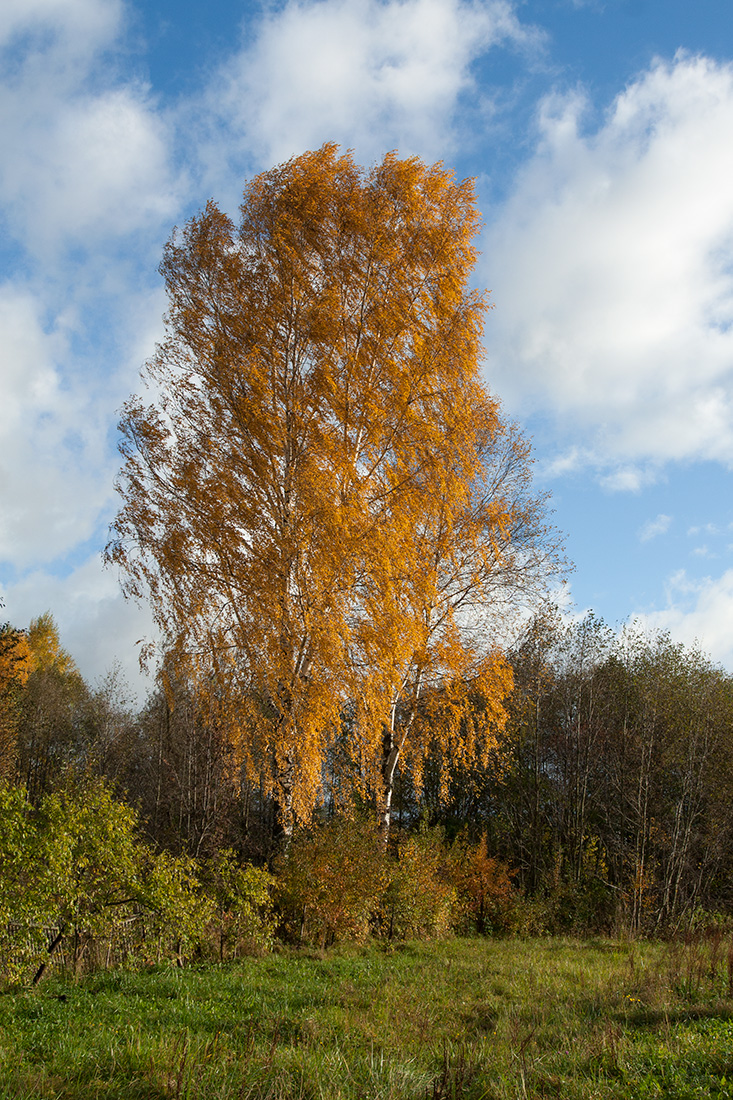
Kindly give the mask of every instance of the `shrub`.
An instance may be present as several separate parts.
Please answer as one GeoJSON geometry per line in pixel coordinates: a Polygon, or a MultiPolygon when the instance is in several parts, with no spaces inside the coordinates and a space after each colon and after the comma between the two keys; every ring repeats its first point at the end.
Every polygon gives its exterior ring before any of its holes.
{"type": "Polygon", "coordinates": [[[19,980],[30,970],[39,966],[46,954],[48,941],[45,926],[51,920],[46,893],[46,875],[38,828],[24,790],[1,784],[0,789],[0,971],[6,980],[12,983],[19,980]]]}
{"type": "Polygon", "coordinates": [[[214,901],[205,894],[199,881],[197,864],[191,857],[175,856],[164,850],[154,858],[146,879],[144,895],[144,937],[146,944],[143,954],[146,961],[160,961],[164,958],[172,958],[181,966],[186,959],[204,950],[208,940],[208,933],[215,911],[214,901]]]}
{"type": "Polygon", "coordinates": [[[71,780],[65,788],[46,796],[40,805],[39,832],[46,867],[44,908],[67,941],[73,944],[73,962],[76,967],[95,941],[113,939],[121,926],[133,919],[143,892],[147,850],[136,835],[137,819],[133,809],[117,800],[103,780],[88,778],[81,780],[71,780]]]}
{"type": "Polygon", "coordinates": [[[476,929],[479,934],[505,932],[513,928],[517,899],[517,892],[510,879],[510,867],[488,854],[487,839],[484,833],[478,843],[471,844],[461,837],[455,842],[451,851],[451,878],[457,892],[465,926],[476,929]]]}
{"type": "Polygon", "coordinates": [[[179,961],[204,945],[214,906],[201,889],[195,863],[185,857],[176,858],[165,852],[155,857],[139,837],[136,812],[115,797],[103,779],[87,776],[68,778],[64,786],[44,798],[37,811],[31,807],[22,788],[0,787],[0,968],[7,981],[38,980],[49,961],[61,960],[75,969],[138,961],[149,962],[172,956],[179,961]]]}
{"type": "Polygon", "coordinates": [[[220,852],[213,860],[208,870],[209,887],[215,910],[212,929],[218,942],[219,957],[222,962],[228,953],[232,958],[245,954],[260,954],[272,946],[275,924],[271,894],[275,880],[266,870],[249,864],[243,866],[237,863],[234,852],[228,849],[220,852]]]}
{"type": "Polygon", "coordinates": [[[457,893],[450,879],[449,858],[441,830],[423,826],[418,833],[398,835],[396,845],[396,859],[390,864],[390,881],[383,898],[382,911],[382,930],[390,938],[422,938],[443,935],[451,929],[457,916],[457,893]]]}
{"type": "Polygon", "coordinates": [[[288,851],[278,870],[277,895],[282,916],[284,934],[289,938],[322,946],[344,939],[364,940],[378,910],[381,896],[387,884],[385,857],[376,829],[370,824],[358,819],[341,818],[297,830],[288,851]]]}

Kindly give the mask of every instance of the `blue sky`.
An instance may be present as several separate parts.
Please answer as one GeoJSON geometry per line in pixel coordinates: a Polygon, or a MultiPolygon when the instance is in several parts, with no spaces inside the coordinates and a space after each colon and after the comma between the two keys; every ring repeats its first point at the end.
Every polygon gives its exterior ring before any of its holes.
{"type": "Polygon", "coordinates": [[[169,231],[213,198],[234,214],[245,179],[286,158],[334,139],[370,165],[390,149],[453,166],[460,177],[474,175],[485,224],[476,279],[493,292],[486,332],[486,381],[534,440],[537,487],[549,491],[575,567],[564,600],[569,615],[592,608],[615,627],[634,619],[701,648],[733,671],[733,7],[726,0],[360,0],[296,0],[260,5],[214,0],[4,0],[0,12],[0,583],[5,616],[20,626],[50,608],[66,643],[92,682],[117,658],[136,682],[136,641],[150,632],[148,613],[122,601],[115,575],[101,568],[100,555],[114,513],[117,409],[138,386],[137,372],[162,334],[165,302],[157,267],[169,231]]]}

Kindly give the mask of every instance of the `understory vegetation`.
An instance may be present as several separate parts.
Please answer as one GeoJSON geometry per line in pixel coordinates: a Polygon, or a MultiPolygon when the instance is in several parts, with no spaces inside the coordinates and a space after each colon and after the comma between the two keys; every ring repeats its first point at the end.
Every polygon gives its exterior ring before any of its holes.
{"type": "Polygon", "coordinates": [[[300,831],[270,870],[238,862],[234,852],[224,849],[205,862],[162,850],[156,854],[142,839],[134,810],[114,799],[103,779],[86,778],[44,797],[34,809],[21,788],[0,787],[0,925],[0,965],[6,984],[38,983],[50,967],[72,975],[117,966],[135,969],[162,962],[218,961],[269,952],[277,937],[285,942],[323,946],[347,940],[364,942],[370,934],[388,940],[440,936],[452,930],[508,930],[519,918],[518,896],[505,867],[487,854],[485,837],[473,845],[464,836],[447,846],[440,830],[424,828],[413,834],[395,835],[388,851],[370,822],[340,819],[300,831]]]}

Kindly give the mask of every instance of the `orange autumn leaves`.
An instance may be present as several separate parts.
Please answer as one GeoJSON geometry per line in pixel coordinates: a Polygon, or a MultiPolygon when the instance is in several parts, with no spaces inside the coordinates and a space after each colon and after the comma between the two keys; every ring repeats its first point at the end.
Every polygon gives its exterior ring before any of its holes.
{"type": "Polygon", "coordinates": [[[65,676],[78,676],[74,663],[60,644],[57,628],[52,616],[47,612],[32,621],[27,632],[6,624],[0,625],[0,778],[10,778],[14,773],[16,762],[16,745],[22,706],[22,691],[32,673],[52,669],[65,676]]]}
{"type": "Polygon", "coordinates": [[[0,629],[0,778],[6,779],[12,774],[15,763],[15,750],[21,690],[33,668],[33,656],[26,634],[5,624],[0,629]]]}
{"type": "Polygon", "coordinates": [[[542,521],[543,502],[531,494],[528,447],[479,379],[485,298],[469,287],[479,221],[471,180],[459,184],[445,167],[390,155],[369,172],[328,144],[258,176],[247,186],[237,226],[212,202],[168,242],[161,267],[168,295],[167,335],[144,370],[154,400],[130,399],[122,420],[124,466],[118,483],[123,500],[107,554],[124,569],[127,593],[150,600],[166,642],[228,724],[246,769],[277,797],[284,824],[307,818],[319,795],[323,769],[348,713],[352,778],[384,803],[400,754],[409,753],[418,765],[432,740],[487,746],[501,727],[511,676],[484,622],[488,611],[545,579],[553,551],[542,521]]]}

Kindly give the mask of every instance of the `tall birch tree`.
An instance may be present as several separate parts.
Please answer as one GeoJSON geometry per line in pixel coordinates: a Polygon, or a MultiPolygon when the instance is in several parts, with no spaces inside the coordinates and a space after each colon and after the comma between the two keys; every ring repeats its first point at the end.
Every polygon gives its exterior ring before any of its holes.
{"type": "MultiPolygon", "coordinates": [[[[486,298],[469,287],[479,221],[472,181],[457,182],[447,168],[390,155],[368,172],[330,143],[262,174],[247,184],[237,226],[212,202],[170,239],[161,265],[169,300],[166,337],[143,371],[152,398],[129,400],[121,423],[124,464],[118,485],[123,501],[106,555],[122,567],[127,594],[149,599],[168,645],[225,711],[245,766],[279,802],[283,824],[307,817],[319,794],[325,756],[340,728],[345,703],[356,704],[358,753],[377,776],[385,825],[395,760],[418,725],[428,689],[454,693],[454,713],[467,713],[465,684],[476,681],[498,722],[509,673],[496,647],[475,641],[477,614],[505,582],[516,589],[546,573],[549,542],[541,521],[542,505],[530,492],[528,449],[480,381],[479,369],[486,298]]],[[[455,743],[462,741],[457,723],[448,721],[455,743]]]]}

